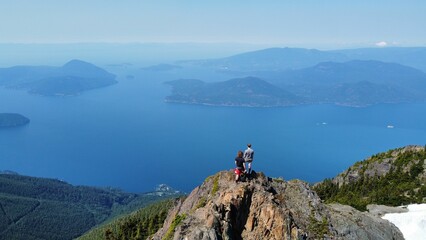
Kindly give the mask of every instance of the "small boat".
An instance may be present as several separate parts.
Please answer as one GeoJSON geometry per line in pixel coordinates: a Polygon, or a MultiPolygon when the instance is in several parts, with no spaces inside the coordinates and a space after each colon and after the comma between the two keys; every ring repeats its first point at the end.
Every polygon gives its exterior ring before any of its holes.
{"type": "Polygon", "coordinates": [[[388,125],[387,128],[393,129],[395,127],[392,125],[388,125]]]}

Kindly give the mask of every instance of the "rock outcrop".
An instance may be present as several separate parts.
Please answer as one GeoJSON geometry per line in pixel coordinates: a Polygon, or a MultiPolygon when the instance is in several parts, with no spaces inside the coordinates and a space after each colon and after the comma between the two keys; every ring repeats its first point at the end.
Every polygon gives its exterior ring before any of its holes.
{"type": "Polygon", "coordinates": [[[386,214],[391,213],[404,213],[408,212],[408,210],[406,206],[402,207],[395,207],[383,205],[371,204],[366,206],[369,213],[374,215],[378,217],[382,217],[386,214]]]}
{"type": "Polygon", "coordinates": [[[175,208],[171,210],[163,226],[151,239],[155,240],[166,239],[210,240],[229,239],[362,239],[404,239],[401,233],[393,224],[369,214],[360,212],[351,207],[342,205],[327,205],[322,202],[315,192],[311,190],[308,184],[299,180],[285,181],[281,179],[272,179],[267,177],[262,173],[258,173],[249,181],[235,184],[233,171],[223,171],[206,179],[202,185],[194,189],[188,197],[177,204],[175,208]]]}
{"type": "Polygon", "coordinates": [[[411,169],[420,163],[423,169],[418,174],[416,177],[421,182],[426,183],[426,159],[423,159],[423,154],[425,150],[425,147],[412,145],[380,153],[375,155],[362,161],[356,163],[351,167],[331,180],[336,184],[340,187],[340,186],[358,181],[361,177],[367,178],[371,178],[375,177],[379,178],[385,176],[397,167],[401,167],[402,173],[410,173],[411,169]]]}

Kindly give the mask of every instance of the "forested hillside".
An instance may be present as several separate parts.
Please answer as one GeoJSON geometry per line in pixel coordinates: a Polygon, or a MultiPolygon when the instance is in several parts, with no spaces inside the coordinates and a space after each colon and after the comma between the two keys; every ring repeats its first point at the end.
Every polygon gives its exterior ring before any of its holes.
{"type": "Polygon", "coordinates": [[[117,219],[109,223],[92,230],[78,239],[81,240],[102,240],[106,239],[113,240],[123,239],[132,240],[140,240],[145,239],[149,236],[153,235],[159,228],[161,228],[169,210],[174,206],[174,200],[170,199],[153,204],[136,211],[129,215],[117,219]]]}
{"type": "Polygon", "coordinates": [[[426,159],[426,147],[414,146],[407,147],[391,150],[387,152],[377,154],[365,160],[356,163],[347,170],[336,177],[332,179],[327,179],[320,183],[315,185],[314,189],[322,199],[329,203],[336,202],[349,205],[361,210],[365,210],[368,204],[380,204],[394,206],[413,203],[426,203],[426,173],[425,169],[426,159]]]}
{"type": "Polygon", "coordinates": [[[173,194],[140,194],[126,193],[117,189],[88,187],[84,186],[74,186],[60,180],[30,177],[13,174],[0,174],[0,239],[24,239],[28,240],[39,239],[72,239],[79,236],[94,226],[118,215],[129,213],[146,205],[155,201],[173,196],[173,194]]]}

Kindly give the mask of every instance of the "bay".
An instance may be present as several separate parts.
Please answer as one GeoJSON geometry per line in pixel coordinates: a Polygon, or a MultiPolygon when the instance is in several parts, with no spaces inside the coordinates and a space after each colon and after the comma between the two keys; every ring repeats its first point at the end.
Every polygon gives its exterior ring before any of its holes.
{"type": "Polygon", "coordinates": [[[188,192],[203,181],[208,176],[220,170],[228,170],[234,167],[234,159],[238,150],[244,150],[247,143],[251,143],[255,152],[254,169],[272,177],[282,177],[287,180],[296,178],[311,182],[334,176],[356,162],[376,153],[411,144],[426,145],[426,103],[379,105],[363,108],[356,108],[328,105],[314,105],[280,108],[250,108],[202,106],[164,103],[164,98],[171,90],[162,82],[183,77],[212,81],[229,79],[227,75],[186,69],[168,72],[151,72],[134,69],[110,68],[118,76],[119,84],[87,92],[75,97],[47,97],[28,94],[20,90],[0,89],[0,112],[17,112],[31,119],[31,124],[20,128],[0,129],[0,170],[11,170],[27,175],[60,179],[76,185],[111,186],[134,192],[143,192],[152,190],[156,184],[165,183],[175,188],[188,192]],[[130,73],[134,78],[126,78],[130,73]]]}

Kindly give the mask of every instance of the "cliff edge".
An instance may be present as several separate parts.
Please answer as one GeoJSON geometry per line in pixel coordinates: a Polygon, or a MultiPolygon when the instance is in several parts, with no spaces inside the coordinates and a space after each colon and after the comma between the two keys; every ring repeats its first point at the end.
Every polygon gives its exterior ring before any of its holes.
{"type": "Polygon", "coordinates": [[[262,173],[255,174],[252,179],[246,182],[234,183],[234,175],[232,171],[223,171],[209,177],[199,187],[195,188],[185,200],[181,200],[169,213],[162,228],[150,238],[154,240],[167,239],[189,239],[193,240],[222,239],[371,239],[403,239],[402,233],[391,223],[367,213],[361,212],[349,206],[337,204],[324,204],[315,192],[311,190],[308,184],[299,180],[285,181],[281,179],[268,178],[262,173]]]}

